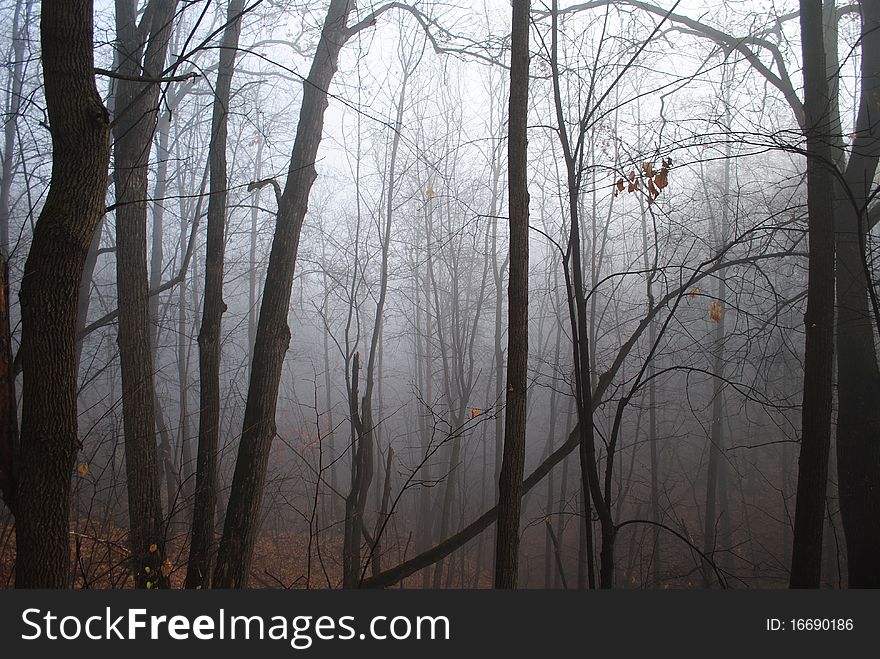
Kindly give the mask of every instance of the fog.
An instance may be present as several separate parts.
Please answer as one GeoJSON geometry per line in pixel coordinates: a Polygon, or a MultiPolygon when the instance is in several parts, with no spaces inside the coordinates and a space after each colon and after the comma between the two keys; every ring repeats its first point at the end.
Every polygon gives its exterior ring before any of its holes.
{"type": "MultiPolygon", "coordinates": [[[[505,441],[512,248],[509,207],[510,3],[491,0],[403,3],[194,2],[109,0],[94,3],[95,86],[109,113],[112,140],[104,204],[96,231],[89,232],[76,311],[75,447],[60,469],[70,477],[69,500],[51,495],[71,530],[53,587],[491,588],[496,570],[496,518],[505,441]],[[135,16],[142,28],[119,29],[122,14],[135,16]],[[212,298],[211,267],[223,290],[212,298]]],[[[809,104],[805,105],[801,13],[797,2],[596,2],[531,3],[528,81],[528,337],[524,481],[514,573],[519,588],[782,588],[791,583],[800,454],[810,429],[830,441],[819,486],[818,587],[846,587],[880,579],[871,528],[847,527],[846,497],[858,499],[856,473],[837,470],[855,460],[880,479],[876,453],[837,453],[874,428],[845,429],[836,416],[847,404],[838,381],[877,380],[875,255],[877,127],[861,115],[877,109],[876,62],[866,66],[862,49],[875,48],[876,9],[825,1],[824,58],[833,112],[822,123],[822,140],[838,178],[857,154],[864,161],[858,195],[835,183],[837,206],[856,207],[862,288],[853,293],[838,273],[835,319],[856,317],[862,342],[838,325],[835,362],[827,351],[830,427],[805,427],[805,329],[814,229],[808,204],[809,104]],[[860,317],[841,296],[843,289],[865,309],[860,317]]],[[[64,442],[50,434],[28,434],[28,374],[42,356],[21,357],[28,330],[19,299],[38,222],[53,181],[53,132],[44,85],[39,2],[18,0],[0,6],[6,77],[0,247],[8,264],[9,382],[14,400],[4,468],[20,494],[25,442],[64,442]]],[[[22,577],[21,496],[0,506],[0,583],[10,587],[22,577]]],[[[866,391],[862,404],[875,424],[876,400],[866,391]]]]}

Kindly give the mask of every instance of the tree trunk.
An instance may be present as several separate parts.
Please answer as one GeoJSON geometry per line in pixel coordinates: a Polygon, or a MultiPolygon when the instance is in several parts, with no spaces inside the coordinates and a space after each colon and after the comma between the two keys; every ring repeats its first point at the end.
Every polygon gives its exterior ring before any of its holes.
{"type": "Polygon", "coordinates": [[[154,80],[163,73],[176,5],[175,0],[152,0],[142,16],[150,23],[146,26],[136,26],[136,3],[129,0],[116,0],[117,46],[121,54],[118,72],[127,78],[117,81],[114,124],[114,181],[116,192],[116,244],[119,327],[118,339],[122,380],[123,414],[130,528],[131,566],[137,587],[165,587],[168,579],[164,572],[164,535],[159,482],[159,463],[156,442],[156,418],[152,354],[150,342],[146,253],[146,232],[148,165],[159,100],[160,84],[139,80],[139,76],[154,80]],[[145,50],[141,27],[149,33],[145,50]]]}
{"type": "MultiPolygon", "coordinates": [[[[558,7],[555,0],[552,5],[551,50],[551,67],[553,82],[553,92],[558,132],[566,166],[568,207],[570,220],[570,229],[566,257],[564,261],[572,344],[576,401],[578,413],[579,453],[581,469],[581,485],[584,501],[584,521],[588,543],[591,546],[591,508],[595,506],[600,522],[601,536],[599,584],[603,588],[611,588],[613,584],[614,558],[613,554],[616,529],[599,481],[593,422],[594,398],[591,383],[591,367],[589,333],[583,275],[579,213],[579,198],[580,180],[583,170],[576,161],[569,139],[562,104],[558,58],[558,7]]],[[[592,568],[587,576],[591,586],[595,585],[592,568]]]]}
{"type": "Polygon", "coordinates": [[[290,332],[287,321],[295,265],[302,225],[307,211],[309,192],[317,176],[315,162],[322,135],[324,113],[328,103],[327,91],[337,68],[339,54],[348,36],[346,21],[352,8],[352,0],[331,0],[319,43],[308,77],[304,82],[302,106],[286,184],[278,209],[277,220],[262,299],[240,445],[213,581],[215,588],[246,587],[256,534],[263,487],[271,443],[275,435],[275,411],[284,356],[289,346],[290,332]]]}
{"type": "Polygon", "coordinates": [[[837,309],[836,339],[838,378],[838,412],[837,435],[838,478],[841,513],[847,548],[848,582],[850,587],[880,587],[880,439],[880,385],[875,338],[878,308],[867,274],[865,240],[868,229],[867,207],[873,193],[873,182],[880,153],[880,127],[876,124],[880,111],[880,5],[874,0],[863,0],[860,4],[862,11],[862,45],[860,103],[852,148],[844,178],[844,186],[836,188],[835,219],[837,309]]]}
{"type": "Polygon", "coordinates": [[[801,448],[800,452],[790,584],[792,588],[816,588],[820,587],[822,544],[831,431],[834,278],[833,201],[834,176],[831,168],[833,160],[828,138],[829,118],[829,91],[826,73],[821,0],[800,0],[800,11],[805,86],[804,97],[808,156],[807,174],[809,257],[807,310],[804,318],[806,333],[801,448]]]}
{"type": "Polygon", "coordinates": [[[41,12],[41,35],[45,96],[53,143],[52,179],[50,189],[35,229],[21,287],[23,396],[20,450],[16,488],[16,587],[63,588],[69,586],[69,506],[71,474],[78,446],[76,390],[77,359],[76,334],[79,287],[90,242],[104,210],[110,147],[109,118],[95,86],[93,68],[93,3],[89,0],[73,0],[63,3],[44,3],[41,12]]]}
{"type": "MultiPolygon", "coordinates": [[[[154,291],[158,290],[161,284],[164,255],[164,221],[165,199],[167,193],[170,128],[172,108],[160,114],[158,122],[157,161],[155,177],[154,196],[152,204],[152,228],[149,279],[149,290],[154,291]]],[[[168,536],[173,536],[176,501],[179,491],[178,479],[173,460],[170,433],[164,417],[158,392],[154,390],[157,431],[161,440],[158,447],[158,457],[161,471],[165,477],[166,504],[168,536]]],[[[161,318],[160,307],[160,295],[149,295],[148,307],[150,334],[150,345],[155,360],[159,346],[161,318]]]]}
{"type": "Polygon", "coordinates": [[[199,433],[194,510],[186,584],[187,588],[208,587],[213,549],[217,492],[217,459],[219,443],[220,409],[220,389],[219,376],[221,319],[226,306],[222,299],[223,285],[225,231],[228,181],[226,157],[229,101],[240,32],[244,0],[232,0],[228,7],[227,23],[221,45],[219,70],[214,92],[211,140],[209,148],[210,188],[207,216],[207,235],[203,316],[198,338],[200,379],[199,433]]]}
{"type": "Polygon", "coordinates": [[[527,186],[527,138],[529,39],[529,0],[513,0],[511,38],[511,60],[508,147],[510,252],[508,347],[504,445],[499,487],[495,572],[495,588],[517,588],[519,532],[526,439],[526,419],[528,356],[528,326],[529,198],[527,186]]]}

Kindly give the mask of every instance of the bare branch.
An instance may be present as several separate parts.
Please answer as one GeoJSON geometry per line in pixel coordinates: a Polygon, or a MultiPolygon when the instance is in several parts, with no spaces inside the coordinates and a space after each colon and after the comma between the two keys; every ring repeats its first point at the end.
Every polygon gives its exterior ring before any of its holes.
{"type": "MultiPolygon", "coordinates": [[[[781,92],[794,113],[799,125],[804,126],[804,114],[803,105],[792,84],[782,57],[776,45],[755,35],[737,37],[684,15],[673,13],[642,0],[591,0],[559,10],[560,14],[577,12],[604,7],[611,4],[618,5],[624,4],[661,17],[668,15],[668,21],[681,25],[713,41],[726,50],[733,50],[743,55],[756,71],[781,92]],[[779,70],[779,74],[773,72],[758,56],[755,51],[749,48],[749,44],[762,48],[769,52],[779,70]]],[[[549,11],[535,11],[536,16],[549,16],[549,11]]]]}
{"type": "Polygon", "coordinates": [[[199,78],[199,74],[195,72],[191,72],[184,74],[157,78],[145,76],[137,76],[129,75],[96,67],[94,70],[95,74],[116,79],[138,82],[151,83],[182,82],[199,78]]]}
{"type": "Polygon", "coordinates": [[[247,188],[248,192],[261,189],[267,185],[272,185],[275,195],[277,205],[280,207],[281,204],[282,192],[281,186],[275,178],[268,178],[249,183],[247,188]]]}

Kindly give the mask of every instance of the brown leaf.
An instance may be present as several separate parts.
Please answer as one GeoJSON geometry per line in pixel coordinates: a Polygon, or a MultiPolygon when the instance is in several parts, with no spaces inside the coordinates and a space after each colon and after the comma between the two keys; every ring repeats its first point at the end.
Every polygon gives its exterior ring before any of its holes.
{"type": "Polygon", "coordinates": [[[664,168],[654,177],[653,181],[659,191],[663,189],[668,186],[668,169],[664,168]]]}

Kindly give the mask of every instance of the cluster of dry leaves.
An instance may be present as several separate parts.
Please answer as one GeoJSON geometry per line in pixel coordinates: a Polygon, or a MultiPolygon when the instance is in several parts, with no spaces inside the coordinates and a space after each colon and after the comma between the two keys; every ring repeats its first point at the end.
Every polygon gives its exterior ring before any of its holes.
{"type": "Polygon", "coordinates": [[[671,158],[663,158],[659,169],[655,169],[654,162],[646,161],[641,164],[641,174],[637,173],[635,169],[631,170],[626,178],[622,177],[618,178],[614,185],[613,196],[623,193],[632,193],[644,189],[646,193],[647,203],[652,204],[662,190],[668,186],[668,176],[672,163],[671,158]]]}

